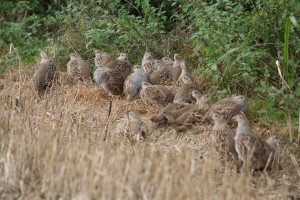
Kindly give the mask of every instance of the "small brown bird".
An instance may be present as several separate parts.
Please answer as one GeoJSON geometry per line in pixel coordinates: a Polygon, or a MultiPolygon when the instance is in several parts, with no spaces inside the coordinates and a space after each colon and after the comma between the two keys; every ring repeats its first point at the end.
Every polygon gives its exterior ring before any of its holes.
{"type": "Polygon", "coordinates": [[[173,121],[174,121],[174,118],[172,113],[174,113],[182,108],[183,109],[189,109],[193,106],[192,105],[184,106],[186,105],[175,103],[169,103],[168,105],[161,109],[161,111],[156,115],[152,117],[151,117],[150,121],[157,124],[165,124],[169,122],[170,120],[173,121]],[[170,115],[172,118],[173,119],[168,118],[170,115]]]}
{"type": "Polygon", "coordinates": [[[41,51],[40,55],[42,59],[41,60],[33,77],[33,81],[35,88],[40,96],[46,88],[50,86],[51,86],[52,83],[56,73],[56,69],[55,64],[53,59],[48,56],[47,52],[43,51],[41,51]]]}
{"type": "Polygon", "coordinates": [[[170,70],[172,67],[174,62],[171,58],[167,57],[163,57],[160,61],[159,59],[156,63],[155,61],[154,65],[155,71],[158,71],[164,68],[166,68],[170,70]]]}
{"type": "Polygon", "coordinates": [[[246,163],[245,167],[250,167],[259,170],[261,170],[265,168],[269,158],[269,156],[271,160],[271,164],[274,157],[274,150],[263,140],[256,134],[253,132],[246,117],[243,113],[241,113],[236,115],[233,119],[237,121],[238,125],[235,138],[235,147],[238,154],[239,159],[245,164],[246,163]]]}
{"type": "Polygon", "coordinates": [[[173,81],[173,77],[172,72],[170,68],[165,66],[158,66],[158,69],[151,74],[150,76],[150,80],[151,84],[158,85],[170,85],[173,81]]]}
{"type": "Polygon", "coordinates": [[[235,133],[228,125],[227,122],[228,122],[223,116],[218,114],[219,113],[212,113],[212,115],[211,116],[215,123],[212,129],[212,131],[211,135],[213,144],[215,147],[218,153],[227,161],[232,160],[236,162],[238,161],[238,155],[235,148],[235,143],[234,139],[235,133]]]}
{"type": "Polygon", "coordinates": [[[121,53],[119,57],[115,60],[110,62],[106,65],[106,68],[113,70],[119,73],[125,79],[131,72],[131,67],[132,67],[128,59],[128,55],[125,53],[121,53]]]}
{"type": "Polygon", "coordinates": [[[98,84],[107,92],[112,96],[118,96],[123,94],[123,89],[124,81],[125,81],[123,76],[121,76],[119,72],[115,70],[111,70],[106,68],[100,67],[99,67],[95,70],[94,74],[94,78],[97,84],[98,84]]]}
{"type": "Polygon", "coordinates": [[[222,99],[214,104],[213,105],[211,109],[209,110],[204,118],[204,120],[207,120],[213,112],[214,113],[218,113],[223,116],[225,120],[231,121],[232,117],[233,117],[242,111],[242,112],[246,112],[247,110],[247,106],[246,97],[242,95],[240,95],[232,98],[228,98],[222,99]]]}
{"type": "Polygon", "coordinates": [[[151,53],[150,52],[146,52],[143,57],[142,63],[142,67],[145,72],[149,75],[153,73],[156,69],[154,65],[155,65],[155,62],[153,57],[151,53]]]}
{"type": "Polygon", "coordinates": [[[150,83],[146,82],[142,82],[142,89],[140,92],[140,96],[142,100],[147,106],[155,108],[160,108],[165,106],[169,103],[173,101],[174,97],[173,93],[165,87],[160,85],[151,85],[150,83]]]}
{"type": "Polygon", "coordinates": [[[132,142],[137,141],[144,140],[147,134],[147,129],[145,123],[140,119],[139,115],[135,112],[129,112],[128,115],[128,121],[126,135],[128,139],[132,142]]]}
{"type": "Polygon", "coordinates": [[[210,94],[205,94],[201,96],[199,92],[195,90],[192,91],[192,95],[196,100],[196,104],[190,109],[185,112],[180,114],[174,122],[175,125],[179,126],[183,125],[184,126],[176,130],[182,130],[186,129],[183,127],[193,125],[195,125],[194,124],[202,121],[202,118],[205,113],[210,109],[210,102],[212,98],[212,95],[210,94]]]}
{"type": "Polygon", "coordinates": [[[94,61],[96,68],[101,67],[106,67],[106,65],[110,62],[114,61],[115,60],[114,56],[111,55],[111,54],[104,52],[103,52],[99,50],[95,50],[95,57],[94,61]]]}
{"type": "Polygon", "coordinates": [[[184,60],[182,59],[180,54],[174,54],[174,60],[173,65],[171,69],[172,77],[173,81],[177,81],[180,76],[182,71],[180,65],[180,63],[184,60]]]}
{"type": "Polygon", "coordinates": [[[188,77],[190,78],[192,83],[191,87],[194,89],[197,89],[198,88],[198,84],[197,83],[191,74],[188,72],[186,64],[183,60],[180,64],[181,69],[181,73],[176,84],[180,87],[183,82],[182,78],[187,76],[188,77]]]}
{"type": "Polygon", "coordinates": [[[70,55],[70,59],[71,59],[67,64],[67,71],[68,75],[72,82],[76,83],[79,81],[81,81],[85,83],[86,84],[91,84],[92,82],[92,74],[91,70],[88,65],[82,58],[81,56],[77,54],[71,53],[70,55]]]}
{"type": "Polygon", "coordinates": [[[178,103],[180,102],[184,104],[185,105],[189,105],[189,103],[185,102],[189,99],[189,95],[191,90],[192,84],[193,84],[191,79],[186,75],[185,75],[181,78],[182,82],[182,83],[180,87],[178,88],[174,98],[174,103],[178,103]]]}
{"type": "Polygon", "coordinates": [[[282,141],[281,137],[277,136],[278,135],[274,135],[270,137],[266,140],[266,142],[274,151],[274,159],[273,159],[271,164],[270,162],[270,166],[273,170],[273,168],[278,169],[282,169],[282,167],[279,163],[280,151],[280,145],[282,141]]]}

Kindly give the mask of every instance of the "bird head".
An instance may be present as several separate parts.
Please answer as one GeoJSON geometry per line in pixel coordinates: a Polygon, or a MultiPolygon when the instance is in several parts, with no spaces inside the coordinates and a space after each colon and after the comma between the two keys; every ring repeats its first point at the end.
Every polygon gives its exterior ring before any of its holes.
{"type": "Polygon", "coordinates": [[[176,61],[180,61],[181,59],[181,55],[179,54],[174,54],[174,60],[176,61]]]}
{"type": "Polygon", "coordinates": [[[128,60],[128,56],[127,53],[120,53],[120,57],[119,55],[118,60],[128,60]]]}
{"type": "Polygon", "coordinates": [[[238,114],[232,118],[232,119],[236,121],[240,124],[245,123],[243,122],[247,122],[247,118],[243,112],[242,112],[238,114]]]}
{"type": "Polygon", "coordinates": [[[132,68],[133,71],[136,72],[142,72],[143,70],[143,68],[139,65],[134,65],[132,68]]]}
{"type": "Polygon", "coordinates": [[[143,57],[143,61],[144,60],[152,59],[153,57],[151,53],[150,52],[146,52],[143,57]]]}
{"type": "Polygon", "coordinates": [[[201,97],[201,93],[197,90],[193,90],[192,89],[191,94],[195,99],[197,99],[201,97]]]}
{"type": "Polygon", "coordinates": [[[101,51],[97,49],[97,50],[94,51],[95,55],[97,56],[102,54],[105,53],[101,51]]]}
{"type": "Polygon", "coordinates": [[[180,61],[180,66],[182,70],[186,70],[187,69],[186,64],[183,60],[181,63],[180,61]]]}
{"type": "Polygon", "coordinates": [[[204,102],[209,102],[212,98],[212,94],[208,94],[210,93],[206,94],[205,94],[202,96],[201,97],[202,100],[203,98],[204,102]]]}
{"type": "Polygon", "coordinates": [[[81,58],[81,56],[77,54],[73,53],[72,53],[69,55],[71,60],[79,58],[81,58]]]}
{"type": "Polygon", "coordinates": [[[233,98],[239,103],[244,103],[246,100],[246,96],[242,95],[239,95],[233,98]]]}
{"type": "Polygon", "coordinates": [[[135,112],[132,111],[128,112],[128,115],[129,119],[134,119],[139,118],[138,114],[135,112]]]}
{"type": "Polygon", "coordinates": [[[192,81],[190,77],[186,75],[185,75],[180,79],[182,80],[184,84],[192,84],[192,81]]]}
{"type": "Polygon", "coordinates": [[[146,88],[150,86],[151,86],[151,84],[147,82],[142,82],[141,85],[142,88],[146,88]]]}
{"type": "Polygon", "coordinates": [[[219,121],[217,122],[222,121],[224,120],[224,117],[218,113],[215,113],[215,112],[211,114],[211,118],[216,122],[219,121]]]}
{"type": "Polygon", "coordinates": [[[170,58],[168,57],[163,57],[161,60],[165,63],[170,63],[174,61],[170,58]]]}
{"type": "Polygon", "coordinates": [[[45,51],[41,51],[40,54],[41,58],[44,59],[48,59],[49,57],[47,52],[45,51]]]}
{"type": "Polygon", "coordinates": [[[282,138],[281,137],[277,135],[274,135],[270,137],[265,141],[271,146],[276,146],[274,145],[279,146],[281,144],[282,140],[282,138]]]}

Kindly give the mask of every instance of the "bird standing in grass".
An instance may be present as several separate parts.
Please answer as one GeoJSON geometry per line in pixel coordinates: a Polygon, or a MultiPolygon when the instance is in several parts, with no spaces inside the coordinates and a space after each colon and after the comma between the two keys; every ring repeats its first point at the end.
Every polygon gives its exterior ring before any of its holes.
{"type": "MultiPolygon", "coordinates": [[[[238,125],[235,137],[235,147],[238,154],[238,158],[242,161],[247,168],[250,167],[254,169],[261,170],[265,168],[269,158],[271,159],[271,162],[274,158],[274,149],[269,145],[262,139],[258,135],[253,132],[246,117],[243,113],[238,113],[233,119],[237,121],[238,125]]],[[[267,166],[270,167],[272,166],[267,166]]]]}
{"type": "Polygon", "coordinates": [[[227,121],[223,116],[217,113],[212,113],[211,117],[214,121],[214,126],[213,126],[211,135],[213,144],[215,147],[217,151],[222,157],[224,160],[228,161],[232,160],[237,162],[238,160],[238,155],[235,148],[235,142],[234,140],[235,132],[228,126],[227,121]]]}
{"type": "Polygon", "coordinates": [[[146,52],[143,57],[142,63],[142,67],[145,72],[150,75],[151,74],[156,70],[154,66],[155,64],[154,59],[151,53],[150,52],[146,52]]]}
{"type": "Polygon", "coordinates": [[[42,59],[41,60],[33,77],[33,81],[35,88],[40,96],[46,88],[50,86],[51,86],[52,83],[56,73],[56,69],[54,61],[54,59],[50,58],[46,51],[41,51],[40,55],[42,59]]]}
{"type": "Polygon", "coordinates": [[[76,83],[80,81],[85,83],[86,84],[91,84],[92,82],[92,74],[91,70],[86,62],[83,60],[81,56],[77,54],[71,53],[70,56],[70,60],[67,64],[67,72],[70,79],[73,83],[76,83]]]}
{"type": "Polygon", "coordinates": [[[180,65],[180,64],[183,60],[180,54],[174,54],[174,60],[173,65],[171,69],[172,79],[173,81],[177,81],[180,76],[182,71],[180,65]]]}
{"type": "Polygon", "coordinates": [[[145,139],[147,133],[147,129],[145,124],[140,118],[139,116],[136,112],[132,112],[132,111],[128,113],[128,122],[126,131],[126,135],[127,137],[131,142],[143,140],[145,139]]]}
{"type": "Polygon", "coordinates": [[[193,84],[191,79],[186,75],[185,75],[181,78],[182,82],[182,83],[180,87],[178,88],[174,98],[174,103],[181,103],[185,105],[189,105],[189,103],[187,103],[188,98],[189,100],[189,95],[191,90],[192,84],[193,84]]]}

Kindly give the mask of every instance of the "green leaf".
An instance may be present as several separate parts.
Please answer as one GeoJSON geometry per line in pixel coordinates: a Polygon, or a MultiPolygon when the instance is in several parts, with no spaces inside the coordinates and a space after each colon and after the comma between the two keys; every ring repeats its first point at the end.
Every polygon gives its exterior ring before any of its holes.
{"type": "Polygon", "coordinates": [[[284,64],[285,62],[284,73],[286,75],[288,75],[288,66],[289,62],[288,64],[289,48],[289,42],[291,27],[291,22],[290,18],[287,18],[285,24],[284,42],[284,64]]]}
{"type": "Polygon", "coordinates": [[[295,91],[296,96],[298,96],[299,98],[300,94],[300,87],[297,87],[295,91]]]}

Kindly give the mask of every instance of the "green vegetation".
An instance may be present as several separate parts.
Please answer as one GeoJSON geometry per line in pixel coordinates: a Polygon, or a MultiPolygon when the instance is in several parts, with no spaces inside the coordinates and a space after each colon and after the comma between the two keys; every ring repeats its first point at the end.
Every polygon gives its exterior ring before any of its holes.
{"type": "Polygon", "coordinates": [[[294,116],[298,115],[300,88],[300,3],[296,0],[287,1],[283,0],[243,0],[238,3],[232,0],[220,1],[174,0],[170,1],[160,0],[154,2],[147,0],[118,0],[114,1],[98,0],[83,0],[79,1],[71,0],[51,0],[46,3],[41,3],[37,0],[26,1],[10,0],[3,0],[0,7],[0,12],[5,14],[0,16],[0,43],[2,66],[1,73],[14,66],[13,63],[17,60],[15,56],[9,54],[10,43],[17,48],[23,61],[30,64],[34,63],[40,50],[45,49],[55,54],[61,70],[64,70],[70,52],[76,51],[92,62],[93,56],[93,50],[97,48],[109,52],[128,52],[133,63],[139,63],[145,50],[149,50],[158,56],[169,55],[179,52],[186,58],[190,67],[209,78],[219,95],[242,93],[252,97],[256,96],[268,101],[272,105],[284,111],[291,110],[294,116]],[[281,77],[275,63],[277,59],[280,63],[281,77]]]}

